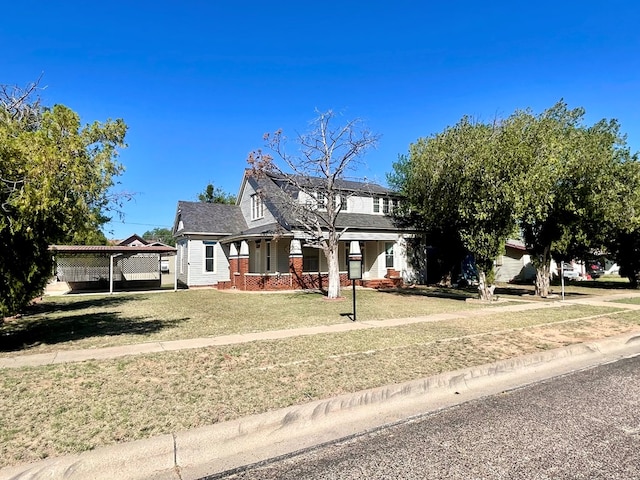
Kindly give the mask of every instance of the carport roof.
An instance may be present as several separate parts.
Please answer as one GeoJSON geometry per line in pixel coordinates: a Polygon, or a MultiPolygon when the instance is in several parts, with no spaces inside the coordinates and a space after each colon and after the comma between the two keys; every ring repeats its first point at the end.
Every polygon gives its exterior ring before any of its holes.
{"type": "Polygon", "coordinates": [[[129,246],[112,246],[80,245],[51,245],[48,249],[55,253],[73,253],[77,254],[84,253],[94,253],[113,254],[126,253],[130,254],[143,253],[176,253],[176,248],[168,246],[139,246],[135,247],[129,246]]]}

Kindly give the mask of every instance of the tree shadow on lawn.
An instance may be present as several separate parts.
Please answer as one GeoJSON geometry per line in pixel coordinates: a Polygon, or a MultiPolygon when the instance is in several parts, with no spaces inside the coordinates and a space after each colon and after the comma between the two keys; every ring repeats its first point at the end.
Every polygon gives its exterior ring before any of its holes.
{"type": "Polygon", "coordinates": [[[71,301],[60,301],[50,300],[34,303],[28,306],[24,313],[23,317],[27,317],[35,315],[42,315],[51,314],[57,312],[67,312],[95,308],[106,308],[119,306],[134,300],[140,300],[140,297],[128,296],[110,296],[106,297],[86,297],[82,300],[75,298],[71,301]]]}
{"type": "MultiPolygon", "coordinates": [[[[590,289],[625,290],[633,291],[637,291],[637,289],[634,289],[629,282],[618,281],[596,280],[588,280],[576,281],[570,280],[564,283],[566,287],[568,285],[582,287],[590,289]]],[[[551,284],[556,287],[560,287],[560,282],[555,280],[551,284]]]]}
{"type": "MultiPolygon", "coordinates": [[[[434,286],[420,286],[416,287],[410,287],[378,290],[382,293],[406,296],[420,296],[464,301],[478,298],[478,292],[477,287],[457,288],[434,286]]],[[[495,297],[509,297],[545,301],[557,299],[561,294],[561,284],[559,280],[553,280],[551,284],[551,296],[547,298],[535,297],[535,286],[528,284],[519,284],[497,285],[494,292],[495,297]]],[[[603,290],[627,290],[633,292],[638,290],[632,288],[629,283],[617,281],[573,281],[567,280],[564,287],[582,287],[586,289],[603,290]]],[[[565,293],[565,298],[572,298],[588,296],[592,294],[591,292],[583,292],[569,291],[565,293]]]]}
{"type": "Polygon", "coordinates": [[[381,293],[392,294],[403,296],[419,296],[435,298],[440,298],[464,301],[469,298],[477,298],[477,290],[448,289],[445,287],[409,287],[405,288],[383,289],[377,290],[381,293]]]}
{"type": "Polygon", "coordinates": [[[54,318],[45,317],[31,318],[23,318],[9,321],[0,326],[0,351],[5,352],[29,350],[43,344],[51,345],[60,343],[76,341],[85,338],[124,335],[145,335],[157,332],[166,328],[171,328],[188,320],[188,318],[169,320],[150,320],[143,317],[124,317],[116,312],[102,312],[98,313],[72,315],[54,318]]]}

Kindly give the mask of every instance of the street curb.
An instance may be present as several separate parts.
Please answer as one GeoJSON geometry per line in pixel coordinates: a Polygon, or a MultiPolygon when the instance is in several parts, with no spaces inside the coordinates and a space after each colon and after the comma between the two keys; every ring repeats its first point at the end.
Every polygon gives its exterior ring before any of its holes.
{"type": "Polygon", "coordinates": [[[475,399],[517,388],[564,374],[640,354],[640,331],[606,339],[569,346],[402,383],[371,389],[190,430],[102,448],[75,455],[54,458],[31,464],[0,469],[0,480],[79,479],[119,479],[190,480],[218,474],[368,431],[412,417],[429,413],[475,399]]]}

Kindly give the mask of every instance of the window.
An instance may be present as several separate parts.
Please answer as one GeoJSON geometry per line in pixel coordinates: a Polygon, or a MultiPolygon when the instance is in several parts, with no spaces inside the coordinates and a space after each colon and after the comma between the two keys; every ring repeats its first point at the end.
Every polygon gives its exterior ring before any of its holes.
{"type": "Polygon", "coordinates": [[[347,196],[344,194],[338,194],[338,199],[340,210],[344,212],[348,211],[348,205],[347,196]]]}
{"type": "Polygon", "coordinates": [[[391,199],[387,197],[373,197],[373,213],[380,213],[381,211],[385,214],[390,214],[393,210],[398,207],[399,203],[399,199],[391,199]]]}
{"type": "Polygon", "coordinates": [[[253,194],[251,197],[251,219],[254,220],[259,219],[264,217],[264,204],[262,198],[257,194],[253,194]]]}
{"type": "Polygon", "coordinates": [[[383,206],[382,210],[384,214],[388,214],[390,211],[390,202],[389,198],[385,198],[387,197],[383,198],[383,206]]]}
{"type": "Polygon", "coordinates": [[[318,272],[320,268],[320,250],[317,248],[303,248],[303,272],[318,272]]]}
{"type": "Polygon", "coordinates": [[[385,245],[385,267],[388,268],[393,268],[394,266],[394,250],[393,252],[394,243],[390,242],[386,242],[385,245]]]}
{"type": "Polygon", "coordinates": [[[265,244],[266,267],[266,271],[269,272],[271,271],[271,242],[267,241],[265,244]]]}
{"type": "Polygon", "coordinates": [[[316,192],[315,197],[316,197],[316,201],[317,209],[320,210],[326,210],[327,201],[326,196],[324,192],[316,192]]]}
{"type": "Polygon", "coordinates": [[[214,250],[215,244],[209,242],[205,244],[205,272],[214,272],[214,250]]]}

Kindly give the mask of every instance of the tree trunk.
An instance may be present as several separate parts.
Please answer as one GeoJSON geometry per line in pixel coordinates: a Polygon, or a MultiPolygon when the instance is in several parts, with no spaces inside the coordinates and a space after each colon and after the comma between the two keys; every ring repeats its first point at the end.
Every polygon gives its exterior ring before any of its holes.
{"type": "Polygon", "coordinates": [[[335,299],[340,297],[341,290],[340,287],[339,259],[338,254],[338,242],[334,245],[330,245],[327,249],[326,254],[328,265],[328,280],[327,297],[331,299],[335,299]]]}
{"type": "Polygon", "coordinates": [[[550,246],[546,246],[541,255],[536,256],[533,263],[536,269],[535,295],[539,297],[547,297],[550,292],[550,262],[551,264],[550,246]]]}
{"type": "Polygon", "coordinates": [[[478,289],[481,300],[485,301],[489,301],[493,300],[493,292],[495,287],[487,284],[486,275],[484,271],[480,270],[479,273],[479,280],[478,289]]]}
{"type": "Polygon", "coordinates": [[[536,279],[535,292],[536,296],[543,297],[547,297],[550,292],[550,265],[548,262],[544,262],[536,268],[536,279]]]}

